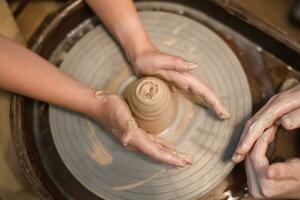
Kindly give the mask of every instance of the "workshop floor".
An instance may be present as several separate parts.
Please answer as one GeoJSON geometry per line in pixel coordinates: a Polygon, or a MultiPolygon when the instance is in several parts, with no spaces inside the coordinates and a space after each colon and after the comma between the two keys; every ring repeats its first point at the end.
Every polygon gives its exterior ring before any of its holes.
{"type": "MultiPolygon", "coordinates": [[[[36,199],[35,195],[30,189],[18,166],[16,156],[15,158],[10,136],[9,119],[9,102],[10,94],[0,90],[0,178],[0,199],[4,200],[9,199],[36,199]]],[[[1,33],[21,43],[28,41],[37,28],[48,14],[60,8],[64,5],[65,1],[56,1],[52,0],[40,1],[30,1],[22,12],[18,14],[15,22],[9,10],[5,0],[0,0],[0,17],[1,21],[0,26],[0,33],[1,33]]],[[[265,1],[257,0],[234,0],[246,8],[288,33],[293,38],[300,42],[300,28],[288,22],[287,18],[290,8],[294,1],[295,0],[263,0],[265,1]]],[[[15,10],[19,1],[9,1],[11,10],[15,10]]]]}

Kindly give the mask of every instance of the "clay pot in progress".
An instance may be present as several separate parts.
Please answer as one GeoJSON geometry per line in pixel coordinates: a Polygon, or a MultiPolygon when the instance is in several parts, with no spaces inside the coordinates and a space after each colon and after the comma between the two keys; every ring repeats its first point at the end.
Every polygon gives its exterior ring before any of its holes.
{"type": "Polygon", "coordinates": [[[175,98],[167,84],[163,81],[157,78],[151,77],[147,77],[138,80],[134,82],[129,85],[125,92],[125,97],[128,103],[134,117],[136,121],[140,128],[141,128],[149,133],[158,134],[162,132],[168,128],[171,124],[175,117],[177,110],[176,98],[175,98]]]}

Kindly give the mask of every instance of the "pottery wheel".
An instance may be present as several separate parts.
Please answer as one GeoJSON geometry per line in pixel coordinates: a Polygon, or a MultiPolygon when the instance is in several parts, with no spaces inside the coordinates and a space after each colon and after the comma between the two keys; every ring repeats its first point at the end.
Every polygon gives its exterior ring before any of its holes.
{"type": "MultiPolygon", "coordinates": [[[[153,42],[164,52],[179,56],[198,63],[200,67],[193,70],[193,74],[200,79],[209,84],[214,91],[221,99],[232,115],[232,119],[224,121],[218,120],[212,112],[198,105],[192,104],[192,111],[184,110],[188,108],[182,105],[181,112],[186,113],[193,112],[193,116],[180,136],[174,142],[178,151],[192,154],[194,161],[191,166],[183,169],[174,167],[154,161],[139,153],[127,150],[116,141],[112,134],[105,131],[100,126],[83,116],[52,106],[50,108],[50,123],[53,139],[60,156],[71,173],[82,185],[95,194],[105,199],[197,199],[212,189],[228,175],[234,166],[230,159],[239,139],[244,120],[251,113],[251,96],[246,76],[240,63],[234,53],[219,36],[203,25],[183,16],[162,12],[146,11],[139,13],[143,23],[153,42]]],[[[99,25],[81,38],[70,50],[65,56],[60,68],[82,82],[92,87],[100,89],[106,89],[116,77],[121,77],[114,92],[119,93],[126,84],[135,78],[129,71],[130,67],[116,42],[112,38],[103,27],[99,25]]],[[[179,126],[183,120],[177,119],[179,126]]],[[[168,130],[171,136],[173,131],[168,130]]]]}

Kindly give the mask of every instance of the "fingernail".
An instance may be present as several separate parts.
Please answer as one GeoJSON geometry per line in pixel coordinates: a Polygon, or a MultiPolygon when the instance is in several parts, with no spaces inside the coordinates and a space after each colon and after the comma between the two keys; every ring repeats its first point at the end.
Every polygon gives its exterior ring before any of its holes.
{"type": "Polygon", "coordinates": [[[269,168],[267,172],[267,178],[270,179],[274,179],[274,178],[276,174],[276,170],[271,168],[269,168]]]}
{"type": "Polygon", "coordinates": [[[180,161],[182,162],[179,162],[177,166],[183,168],[187,166],[185,165],[187,165],[185,161],[180,161]]]}
{"type": "Polygon", "coordinates": [[[100,99],[104,97],[105,96],[105,92],[101,90],[99,90],[95,92],[94,96],[98,99],[100,99]]]}
{"type": "Polygon", "coordinates": [[[185,160],[187,164],[190,164],[188,165],[192,164],[193,160],[192,156],[188,155],[185,160]]]}
{"type": "Polygon", "coordinates": [[[242,160],[242,155],[235,153],[234,154],[232,158],[232,162],[233,161],[236,163],[240,162],[241,158],[242,160]]]}
{"type": "Polygon", "coordinates": [[[198,67],[198,64],[191,62],[186,61],[185,64],[186,65],[188,69],[194,69],[198,67]]]}
{"type": "Polygon", "coordinates": [[[225,110],[219,114],[218,117],[221,119],[229,119],[231,117],[230,113],[226,110],[225,110]]]}
{"type": "Polygon", "coordinates": [[[237,155],[241,155],[241,153],[240,153],[242,150],[241,145],[239,144],[236,149],[236,151],[235,151],[237,155]]]}

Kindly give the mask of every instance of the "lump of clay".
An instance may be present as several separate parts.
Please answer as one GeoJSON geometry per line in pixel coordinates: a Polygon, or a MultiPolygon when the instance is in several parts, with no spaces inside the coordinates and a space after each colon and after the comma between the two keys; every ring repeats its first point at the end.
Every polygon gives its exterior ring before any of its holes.
{"type": "Polygon", "coordinates": [[[156,134],[160,133],[165,130],[170,126],[174,119],[177,111],[176,99],[165,82],[157,78],[151,77],[147,77],[138,80],[129,85],[125,92],[125,97],[128,103],[134,117],[139,127],[146,131],[150,133],[156,134]]]}

